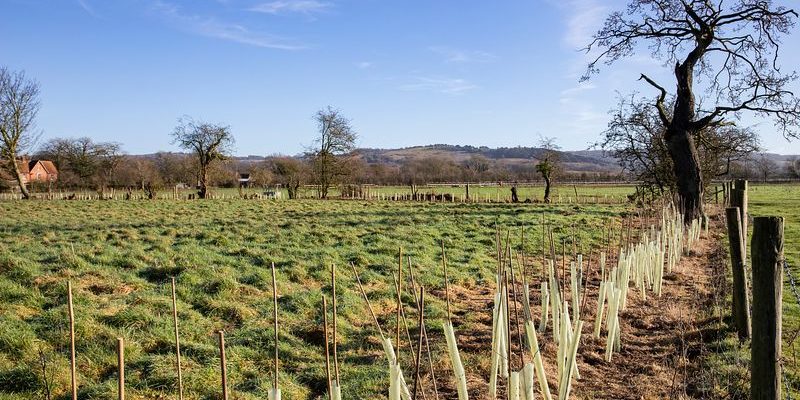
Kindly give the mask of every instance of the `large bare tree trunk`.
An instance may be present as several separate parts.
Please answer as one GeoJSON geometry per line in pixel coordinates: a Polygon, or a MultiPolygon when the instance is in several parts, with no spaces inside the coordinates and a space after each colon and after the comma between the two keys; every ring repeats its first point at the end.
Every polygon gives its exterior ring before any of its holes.
{"type": "Polygon", "coordinates": [[[672,128],[668,130],[666,139],[669,152],[673,165],[679,199],[679,205],[684,213],[684,222],[689,223],[693,220],[703,215],[703,183],[699,158],[694,142],[692,133],[686,129],[672,128]]]}
{"type": "Polygon", "coordinates": [[[207,194],[208,174],[207,167],[204,166],[201,171],[200,182],[200,189],[198,193],[199,198],[201,199],[205,199],[207,198],[207,194]]]}
{"type": "Polygon", "coordinates": [[[13,172],[19,187],[22,195],[24,199],[30,199],[30,193],[26,185],[26,183],[19,168],[19,166],[16,161],[16,157],[12,157],[10,162],[13,166],[13,172]]]}
{"type": "Polygon", "coordinates": [[[544,176],[545,184],[545,188],[544,197],[543,199],[544,203],[549,203],[552,201],[550,200],[551,182],[549,176],[544,176]]]}

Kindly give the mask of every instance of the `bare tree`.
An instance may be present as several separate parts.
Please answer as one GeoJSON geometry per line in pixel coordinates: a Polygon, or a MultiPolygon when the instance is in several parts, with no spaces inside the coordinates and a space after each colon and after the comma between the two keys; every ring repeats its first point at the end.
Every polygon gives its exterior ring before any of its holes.
{"type": "Polygon", "coordinates": [[[543,200],[546,203],[550,203],[550,198],[552,181],[555,179],[562,168],[559,151],[560,147],[555,142],[555,138],[547,137],[541,137],[539,146],[543,150],[535,167],[536,171],[540,173],[545,182],[545,190],[543,200]]]}
{"type": "Polygon", "coordinates": [[[325,109],[319,110],[314,118],[317,122],[318,136],[315,142],[315,148],[310,156],[314,175],[318,189],[319,198],[327,198],[329,189],[333,185],[342,177],[348,175],[347,158],[354,150],[357,134],[352,127],[350,121],[340,111],[329,106],[325,109]]]}
{"type": "Polygon", "coordinates": [[[63,184],[84,187],[93,187],[100,191],[113,180],[114,175],[123,158],[120,144],[113,142],[94,142],[91,138],[83,137],[79,138],[54,138],[49,140],[42,145],[38,152],[38,157],[53,160],[59,170],[59,181],[63,184]]]}
{"type": "MultiPolygon", "coordinates": [[[[621,97],[616,108],[611,111],[611,119],[599,145],[616,158],[624,171],[633,175],[642,190],[636,192],[643,195],[659,196],[675,194],[677,188],[672,161],[664,136],[666,129],[655,110],[647,100],[639,98],[634,94],[629,97],[621,97]]],[[[759,150],[757,135],[750,129],[738,127],[732,124],[710,126],[694,133],[693,139],[697,145],[699,163],[704,183],[731,173],[731,164],[745,159],[751,154],[759,150]]]]}
{"type": "Polygon", "coordinates": [[[280,184],[286,188],[290,199],[298,198],[299,190],[302,185],[306,175],[306,165],[301,161],[297,159],[289,157],[272,157],[266,161],[272,173],[280,184]]]}
{"type": "Polygon", "coordinates": [[[775,5],[771,0],[733,0],[726,3],[701,0],[631,0],[626,12],[612,12],[587,48],[587,53],[597,50],[596,57],[590,62],[584,79],[597,72],[599,63],[611,64],[634,53],[644,45],[652,51],[652,56],[668,65],[674,64],[675,92],[671,113],[667,108],[668,90],[644,73],[640,78],[659,91],[654,106],[664,127],[664,138],[672,163],[680,201],[687,222],[702,215],[703,179],[694,134],[706,128],[724,124],[725,119],[736,119],[745,111],[772,118],[785,136],[797,136],[800,123],[800,100],[786,87],[798,77],[795,72],[784,73],[777,63],[781,36],[789,34],[797,15],[796,11],[775,5]],[[695,81],[696,77],[708,103],[714,103],[709,109],[696,99],[695,81]]]}
{"type": "Polygon", "coordinates": [[[28,199],[30,195],[25,179],[22,175],[17,158],[25,152],[30,150],[39,137],[34,131],[36,117],[40,106],[39,99],[39,84],[27,78],[23,72],[12,72],[4,67],[0,67],[0,162],[16,181],[24,199],[28,199]]]}
{"type": "Polygon", "coordinates": [[[180,183],[189,183],[193,181],[197,181],[195,168],[190,156],[180,153],[159,152],[154,155],[154,162],[156,167],[161,178],[166,185],[174,186],[180,183]]]}
{"type": "Polygon", "coordinates": [[[776,162],[771,159],[767,154],[762,153],[755,157],[754,161],[754,165],[760,176],[763,182],[767,182],[768,178],[774,174],[779,168],[776,162]]]}
{"type": "Polygon", "coordinates": [[[186,150],[193,152],[197,160],[199,186],[198,197],[205,200],[208,193],[209,173],[212,163],[219,160],[224,160],[229,157],[234,140],[229,127],[205,122],[195,121],[188,117],[182,117],[172,134],[173,142],[186,150]]]}
{"type": "Polygon", "coordinates": [[[800,158],[794,158],[791,160],[789,160],[787,167],[787,171],[790,177],[796,179],[800,179],[800,158]]]}

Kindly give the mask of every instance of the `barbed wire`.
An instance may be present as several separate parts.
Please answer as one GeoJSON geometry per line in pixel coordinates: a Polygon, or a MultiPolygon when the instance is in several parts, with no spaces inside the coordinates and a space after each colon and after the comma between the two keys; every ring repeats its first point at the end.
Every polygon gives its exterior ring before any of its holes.
{"type": "MultiPolygon", "coordinates": [[[[791,270],[788,262],[785,259],[783,262],[784,271],[789,281],[790,292],[794,295],[795,299],[797,305],[800,306],[800,291],[798,291],[797,283],[795,278],[791,270]]],[[[786,373],[786,368],[781,368],[783,381],[786,388],[786,400],[793,400],[791,395],[792,391],[789,380],[786,373]]]]}

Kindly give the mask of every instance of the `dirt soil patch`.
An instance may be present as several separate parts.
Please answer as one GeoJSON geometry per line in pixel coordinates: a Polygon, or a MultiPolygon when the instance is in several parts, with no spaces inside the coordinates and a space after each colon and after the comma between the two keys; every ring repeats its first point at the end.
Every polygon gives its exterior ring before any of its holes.
{"type": "MultiPolygon", "coordinates": [[[[721,271],[725,271],[725,242],[717,232],[722,232],[724,221],[712,214],[709,235],[704,234],[692,253],[684,256],[673,271],[665,274],[661,298],[648,291],[646,300],[642,299],[638,290],[630,288],[627,310],[621,313],[621,351],[613,355],[611,362],[604,361],[606,333],[604,325],[600,339],[593,338],[593,332],[600,278],[595,261],[588,270],[587,297],[581,316],[585,322],[578,357],[578,363],[581,379],[574,381],[571,399],[677,399],[696,398],[692,387],[705,343],[713,339],[717,333],[705,329],[709,324],[707,319],[721,271]]],[[[494,289],[483,287],[469,289],[457,288],[451,294],[456,309],[461,310],[454,315],[458,343],[467,369],[470,399],[486,399],[488,383],[488,356],[491,345],[491,313],[494,289]],[[469,365],[466,360],[481,360],[476,364],[469,365]]],[[[552,337],[552,329],[548,327],[547,332],[539,337],[551,391],[555,397],[557,393],[555,361],[557,346],[552,337]]],[[[456,398],[448,362],[436,362],[440,394],[445,398],[456,398]]],[[[541,313],[538,276],[531,284],[530,298],[534,320],[538,326],[541,313]]],[[[516,333],[514,333],[512,368],[521,369],[516,333]]],[[[498,398],[505,398],[504,379],[499,379],[498,398]]],[[[512,316],[512,331],[516,331],[515,320],[512,316]]],[[[530,359],[525,352],[525,362],[530,359]]],[[[517,308],[522,312],[521,303],[517,308]]]]}

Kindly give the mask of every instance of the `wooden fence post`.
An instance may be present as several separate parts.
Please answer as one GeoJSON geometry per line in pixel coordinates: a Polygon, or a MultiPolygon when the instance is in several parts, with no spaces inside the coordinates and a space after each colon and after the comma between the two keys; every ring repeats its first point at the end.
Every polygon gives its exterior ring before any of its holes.
{"type": "Polygon", "coordinates": [[[118,400],[125,400],[125,382],[124,349],[124,339],[120,337],[117,340],[118,369],[118,400]]]}
{"type": "Polygon", "coordinates": [[[751,245],[753,273],[753,320],[751,348],[751,399],[756,400],[781,400],[781,368],[780,364],[781,348],[783,251],[784,243],[783,237],[784,227],[783,217],[755,217],[754,222],[754,231],[751,245]]]}
{"type": "Polygon", "coordinates": [[[728,238],[731,257],[732,277],[733,275],[732,312],[735,326],[740,340],[744,340],[750,338],[751,330],[750,325],[749,302],[747,294],[747,284],[744,261],[744,239],[742,235],[739,211],[739,207],[726,208],[726,213],[728,238]]]}
{"type": "Polygon", "coordinates": [[[71,281],[67,281],[67,286],[69,323],[70,345],[70,360],[71,382],[71,396],[72,400],[77,400],[77,388],[76,365],[75,336],[75,328],[74,330],[75,323],[73,301],[71,281]]]}
{"type": "Polygon", "coordinates": [[[227,374],[225,347],[224,331],[220,330],[218,332],[219,341],[220,357],[221,376],[222,396],[222,400],[228,400],[227,374]]]}
{"type": "Polygon", "coordinates": [[[733,188],[731,192],[731,196],[730,207],[738,207],[740,210],[740,220],[742,236],[744,238],[744,255],[747,251],[746,239],[748,230],[748,198],[747,194],[748,188],[748,184],[747,180],[736,180],[733,184],[733,188]]]}

